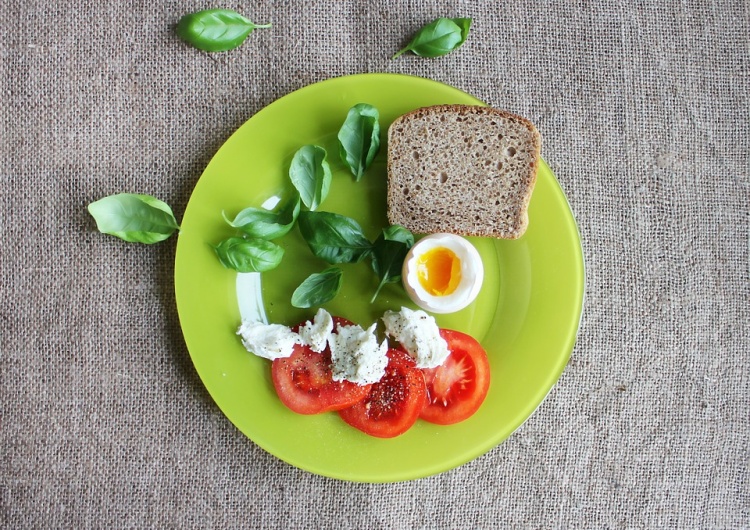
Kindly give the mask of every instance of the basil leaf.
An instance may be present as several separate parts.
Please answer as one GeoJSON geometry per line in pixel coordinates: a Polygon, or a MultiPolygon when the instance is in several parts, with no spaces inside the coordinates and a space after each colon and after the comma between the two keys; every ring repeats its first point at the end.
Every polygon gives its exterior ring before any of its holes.
{"type": "Polygon", "coordinates": [[[242,44],[249,34],[256,28],[270,28],[271,24],[261,25],[255,24],[235,11],[227,9],[209,9],[183,16],[178,23],[176,29],[178,36],[195,47],[204,51],[215,52],[231,50],[242,44]]]}
{"type": "Polygon", "coordinates": [[[309,210],[316,210],[328,194],[332,177],[331,171],[328,163],[326,150],[320,146],[312,145],[305,145],[296,152],[290,165],[289,174],[292,183],[299,193],[302,201],[309,210]]]}
{"type": "Polygon", "coordinates": [[[319,273],[313,273],[299,285],[292,295],[291,303],[294,307],[301,308],[308,308],[322,305],[335,297],[341,288],[343,271],[335,267],[331,267],[319,273]]]}
{"type": "Polygon", "coordinates": [[[393,225],[384,229],[373,245],[371,263],[373,270],[378,277],[380,281],[370,303],[374,302],[383,286],[388,283],[395,283],[401,280],[403,263],[408,251],[415,244],[414,236],[409,230],[399,225],[393,225]]]}
{"type": "Polygon", "coordinates": [[[359,262],[370,253],[372,245],[363,232],[359,224],[354,220],[345,216],[329,212],[308,212],[302,211],[298,220],[300,232],[315,256],[322,259],[331,264],[359,262]]]}
{"type": "Polygon", "coordinates": [[[247,208],[238,213],[234,220],[225,219],[230,226],[240,229],[243,233],[252,238],[259,238],[270,240],[284,236],[290,231],[296,221],[300,211],[300,197],[296,192],[293,197],[276,211],[271,211],[260,208],[247,208]]]}
{"type": "Polygon", "coordinates": [[[458,43],[453,49],[460,47],[466,40],[468,36],[472,22],[472,18],[452,18],[451,20],[460,28],[461,32],[461,39],[458,43]]]}
{"type": "Polygon", "coordinates": [[[356,105],[349,110],[347,117],[337,136],[339,144],[341,159],[355,177],[356,181],[360,180],[365,171],[369,167],[379,150],[380,146],[380,136],[379,113],[377,109],[369,104],[362,103],[356,105]]]}
{"type": "Polygon", "coordinates": [[[150,244],[165,240],[179,227],[171,209],[166,203],[148,195],[122,193],[103,198],[88,205],[88,211],[95,219],[99,232],[115,236],[126,241],[150,244]]]}
{"type": "Polygon", "coordinates": [[[259,238],[247,239],[240,237],[231,237],[218,244],[215,248],[216,253],[221,263],[227,268],[242,272],[262,272],[270,270],[278,266],[282,259],[285,250],[276,244],[259,238]]]}
{"type": "Polygon", "coordinates": [[[419,56],[426,57],[437,57],[445,55],[456,49],[464,43],[468,35],[472,21],[470,18],[438,18],[420,29],[410,43],[391,58],[394,59],[409,50],[419,56]]]}

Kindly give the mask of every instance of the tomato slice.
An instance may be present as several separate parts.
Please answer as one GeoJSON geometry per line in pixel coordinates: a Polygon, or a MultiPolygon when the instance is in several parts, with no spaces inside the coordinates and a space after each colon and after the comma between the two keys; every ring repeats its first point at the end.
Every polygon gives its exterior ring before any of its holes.
{"type": "Polygon", "coordinates": [[[444,425],[452,424],[465,420],[477,411],[486,397],[490,382],[490,367],[486,352],[478,342],[470,336],[457,331],[440,329],[441,336],[447,341],[450,354],[440,367],[423,370],[427,388],[427,397],[425,406],[421,412],[420,417],[428,422],[444,425]]]}
{"type": "Polygon", "coordinates": [[[411,357],[401,350],[391,349],[387,353],[389,360],[385,373],[380,382],[373,384],[367,396],[351,407],[338,411],[341,418],[348,424],[369,435],[382,438],[391,438],[404,433],[416,422],[424,405],[426,397],[426,388],[422,371],[416,367],[411,357]]]}
{"type": "MultiPolygon", "coordinates": [[[[275,389],[281,401],[293,411],[302,414],[315,414],[330,411],[334,411],[349,407],[362,400],[370,391],[371,385],[360,385],[347,381],[332,381],[331,356],[327,348],[321,353],[315,352],[308,347],[296,345],[290,357],[277,359],[272,362],[272,377],[275,389]]],[[[334,316],[334,324],[350,325],[350,321],[334,316]]]]}

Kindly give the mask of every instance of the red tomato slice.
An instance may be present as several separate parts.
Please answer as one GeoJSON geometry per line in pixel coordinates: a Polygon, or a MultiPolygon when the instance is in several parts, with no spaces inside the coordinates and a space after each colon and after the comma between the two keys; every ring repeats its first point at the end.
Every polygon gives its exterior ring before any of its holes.
{"type": "Polygon", "coordinates": [[[384,377],[377,383],[373,384],[369,394],[362,400],[351,407],[338,411],[341,418],[348,424],[369,435],[382,438],[391,438],[404,433],[415,423],[424,405],[426,397],[426,388],[422,371],[416,368],[414,362],[409,355],[400,350],[390,349],[388,353],[389,360],[384,377]]]}
{"type": "Polygon", "coordinates": [[[490,382],[490,368],[486,352],[478,342],[468,335],[457,331],[440,329],[441,336],[447,341],[450,354],[440,367],[423,370],[427,388],[427,398],[425,406],[419,417],[429,422],[444,425],[452,424],[465,420],[477,411],[486,397],[490,382]]]}
{"type": "MultiPolygon", "coordinates": [[[[272,364],[272,377],[275,389],[281,401],[293,411],[302,414],[314,414],[347,408],[362,400],[370,391],[370,385],[360,385],[346,381],[333,381],[332,377],[330,352],[326,349],[321,353],[315,352],[308,347],[297,345],[291,357],[274,360],[272,364]]],[[[334,324],[349,325],[349,321],[334,316],[334,324]]]]}

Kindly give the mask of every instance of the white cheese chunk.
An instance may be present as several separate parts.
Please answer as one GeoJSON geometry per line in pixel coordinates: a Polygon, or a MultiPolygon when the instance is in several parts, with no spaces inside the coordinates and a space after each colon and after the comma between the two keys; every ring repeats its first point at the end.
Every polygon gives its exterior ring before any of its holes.
{"type": "Polygon", "coordinates": [[[325,349],[330,335],[333,329],[333,320],[330,314],[325,310],[320,307],[312,321],[307,321],[299,330],[299,334],[304,344],[308,346],[314,351],[320,353],[325,349]]]}
{"type": "Polygon", "coordinates": [[[288,357],[292,355],[295,344],[302,344],[302,338],[288,327],[280,324],[266,324],[259,322],[243,321],[237,333],[241,337],[242,343],[248,351],[258,356],[271,360],[288,357]]]}
{"type": "Polygon", "coordinates": [[[376,383],[383,377],[388,360],[386,354],[389,346],[386,339],[379,346],[374,331],[377,324],[373,324],[366,330],[357,325],[345,326],[337,326],[336,332],[330,335],[328,340],[331,353],[332,363],[333,381],[340,381],[346,380],[362,385],[376,383]]]}
{"type": "Polygon", "coordinates": [[[441,365],[450,353],[446,341],[440,336],[438,327],[434,318],[420,310],[414,311],[403,306],[400,311],[386,311],[382,319],[385,324],[387,334],[402,345],[405,350],[415,359],[418,368],[434,368],[441,365]]]}

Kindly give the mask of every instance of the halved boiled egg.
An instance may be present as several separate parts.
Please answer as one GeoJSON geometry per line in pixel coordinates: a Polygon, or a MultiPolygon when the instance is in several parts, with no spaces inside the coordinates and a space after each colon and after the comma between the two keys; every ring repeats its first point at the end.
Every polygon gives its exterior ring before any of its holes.
{"type": "Polygon", "coordinates": [[[411,248],[404,261],[402,272],[402,280],[409,297],[422,309],[436,313],[453,313],[468,306],[477,296],[483,281],[484,271],[481,257],[475,248],[468,240],[453,234],[432,234],[421,239],[411,248]]]}

